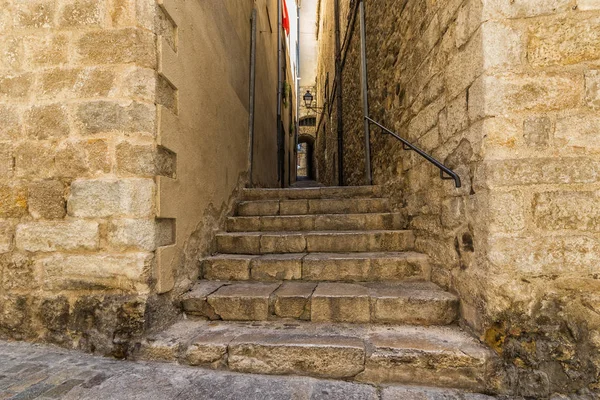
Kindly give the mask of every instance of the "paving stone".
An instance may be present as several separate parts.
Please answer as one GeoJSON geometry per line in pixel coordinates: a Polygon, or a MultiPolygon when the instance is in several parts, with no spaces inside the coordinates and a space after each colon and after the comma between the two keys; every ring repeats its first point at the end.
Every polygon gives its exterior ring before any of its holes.
{"type": "Polygon", "coordinates": [[[317,322],[346,322],[365,323],[370,321],[370,305],[369,292],[368,288],[360,285],[344,283],[320,283],[315,290],[311,302],[311,320],[317,322]]]}

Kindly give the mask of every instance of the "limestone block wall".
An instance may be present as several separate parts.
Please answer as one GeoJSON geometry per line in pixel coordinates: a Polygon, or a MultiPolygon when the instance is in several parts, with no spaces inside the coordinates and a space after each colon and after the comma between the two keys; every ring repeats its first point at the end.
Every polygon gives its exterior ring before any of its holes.
{"type": "MultiPolygon", "coordinates": [[[[248,85],[251,2],[241,8],[236,0],[210,4],[172,0],[6,0],[0,9],[0,250],[0,336],[17,339],[41,340],[124,357],[133,338],[160,324],[165,324],[177,316],[173,301],[198,275],[198,257],[209,252],[213,231],[218,228],[235,199],[237,189],[247,182],[248,158],[248,85]]],[[[277,1],[259,1],[257,107],[276,103],[276,34],[269,30],[277,1]]],[[[276,185],[276,160],[275,113],[273,105],[259,113],[257,121],[256,179],[265,185],[276,185]]]]}
{"type": "Polygon", "coordinates": [[[0,332],[2,336],[20,339],[43,339],[62,344],[75,342],[81,348],[120,355],[125,351],[124,343],[143,330],[146,300],[151,292],[155,248],[171,240],[170,223],[155,220],[155,174],[173,174],[173,162],[169,152],[156,147],[156,99],[160,89],[156,72],[156,12],[153,1],[5,1],[0,12],[0,202],[0,332]]]}
{"type": "MultiPolygon", "coordinates": [[[[524,396],[542,397],[554,392],[597,389],[599,361],[598,320],[598,235],[594,228],[595,202],[598,180],[598,153],[596,147],[598,41],[600,4],[590,1],[563,0],[551,1],[456,0],[444,2],[366,2],[370,101],[372,116],[459,172],[464,187],[455,190],[451,181],[440,181],[438,170],[374,128],[371,133],[374,184],[384,184],[399,209],[405,209],[417,238],[417,250],[428,253],[434,265],[433,280],[460,294],[462,323],[504,357],[506,374],[503,385],[524,396]]],[[[344,47],[345,64],[343,73],[345,182],[350,185],[364,184],[364,136],[361,119],[359,60],[359,39],[356,31],[344,47]]],[[[318,160],[321,176],[336,176],[330,161],[335,150],[329,145],[325,153],[319,150],[318,160]]],[[[335,73],[329,60],[320,61],[320,76],[329,71],[332,80],[335,73]]]]}

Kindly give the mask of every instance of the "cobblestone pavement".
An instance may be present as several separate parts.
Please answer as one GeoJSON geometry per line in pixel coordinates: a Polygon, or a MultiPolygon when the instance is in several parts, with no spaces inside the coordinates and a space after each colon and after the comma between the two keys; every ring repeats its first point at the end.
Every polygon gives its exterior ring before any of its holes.
{"type": "Polygon", "coordinates": [[[170,364],[119,361],[51,347],[20,343],[9,343],[0,341],[0,400],[9,399],[72,399],[108,399],[112,400],[129,399],[150,400],[154,399],[251,400],[453,400],[483,400],[492,398],[483,395],[463,394],[454,391],[401,387],[379,388],[362,384],[297,377],[276,377],[240,374],[186,367],[170,364]]]}

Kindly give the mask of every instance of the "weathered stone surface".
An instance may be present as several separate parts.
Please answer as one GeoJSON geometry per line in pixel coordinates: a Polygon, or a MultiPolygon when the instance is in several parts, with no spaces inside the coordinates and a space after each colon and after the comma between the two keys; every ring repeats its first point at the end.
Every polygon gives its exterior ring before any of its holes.
{"type": "Polygon", "coordinates": [[[279,201],[274,200],[272,201],[255,201],[241,202],[237,207],[237,211],[238,215],[244,216],[261,215],[275,215],[279,214],[279,201]]]}
{"type": "Polygon", "coordinates": [[[45,252],[83,250],[93,250],[98,248],[99,242],[99,226],[97,222],[76,221],[68,222],[40,222],[19,224],[17,227],[15,240],[17,248],[28,251],[35,252],[45,252]]]}
{"type": "Polygon", "coordinates": [[[68,122],[65,106],[55,104],[53,105],[33,107],[26,112],[24,117],[25,131],[27,135],[34,139],[43,140],[43,139],[64,137],[68,136],[70,129],[68,122]]]}
{"type": "Polygon", "coordinates": [[[110,171],[110,166],[108,142],[102,139],[92,139],[79,142],[68,142],[63,144],[58,150],[54,159],[57,175],[61,177],[73,178],[85,176],[90,174],[95,175],[101,173],[105,173],[110,171]]]}
{"type": "Polygon", "coordinates": [[[568,11],[571,7],[571,2],[567,0],[516,0],[512,2],[505,2],[501,0],[486,0],[484,3],[484,11],[486,16],[494,18],[502,17],[509,18],[525,18],[558,13],[568,11]]]}
{"type": "Polygon", "coordinates": [[[486,168],[487,182],[491,187],[500,186],[506,186],[538,184],[592,183],[597,181],[600,170],[600,163],[588,158],[580,157],[566,157],[562,158],[545,158],[502,160],[488,162],[486,168]]]}
{"type": "Polygon", "coordinates": [[[597,133],[600,128],[600,119],[595,115],[587,115],[576,115],[558,119],[556,125],[556,131],[555,136],[558,142],[565,146],[569,146],[578,149],[590,150],[596,152],[600,149],[600,141],[598,138],[597,133]]]}
{"type": "Polygon", "coordinates": [[[581,20],[563,19],[554,24],[541,24],[533,25],[530,29],[528,45],[528,61],[535,66],[566,65],[600,59],[600,35],[596,29],[600,23],[600,19],[595,17],[581,20]]]}
{"type": "Polygon", "coordinates": [[[0,184],[0,218],[20,217],[26,213],[28,201],[28,192],[27,188],[20,185],[6,185],[0,184]]]}
{"type": "Polygon", "coordinates": [[[148,283],[153,260],[153,253],[129,253],[121,255],[56,255],[41,259],[36,262],[37,267],[42,268],[45,278],[44,286],[49,290],[97,290],[118,289],[123,291],[144,294],[149,292],[148,283]]]}
{"type": "Polygon", "coordinates": [[[60,13],[58,22],[60,27],[70,28],[83,26],[84,27],[99,27],[104,22],[106,10],[104,4],[91,0],[72,0],[63,6],[60,13]]]}
{"type": "Polygon", "coordinates": [[[314,292],[311,303],[311,320],[318,322],[352,322],[365,323],[370,321],[370,306],[369,291],[366,287],[354,284],[340,283],[320,283],[314,292]]]}
{"type": "Polygon", "coordinates": [[[483,75],[469,88],[469,113],[471,119],[488,116],[502,115],[507,112],[521,111],[526,110],[540,112],[564,109],[575,107],[580,103],[582,95],[580,88],[583,84],[578,76],[567,74],[538,74],[532,75],[505,75],[501,77],[483,75]]]}
{"type": "Polygon", "coordinates": [[[308,214],[309,212],[308,204],[308,200],[290,200],[288,201],[280,201],[279,212],[282,215],[301,215],[308,214]]]}
{"type": "Polygon", "coordinates": [[[136,249],[151,251],[162,245],[171,244],[173,237],[173,229],[171,220],[165,220],[161,222],[150,219],[123,219],[119,220],[115,220],[109,225],[108,232],[108,239],[110,244],[119,250],[136,249]]]}
{"type": "Polygon", "coordinates": [[[141,29],[129,28],[106,31],[94,31],[84,34],[77,42],[77,49],[81,62],[88,65],[101,64],[121,64],[134,63],[143,67],[155,67],[156,63],[154,38],[152,34],[141,29]]]}
{"type": "Polygon", "coordinates": [[[600,109],[600,70],[588,70],[585,74],[585,100],[587,105],[592,108],[596,110],[600,109]]]}
{"type": "Polygon", "coordinates": [[[2,104],[0,107],[0,118],[2,118],[3,123],[0,129],[0,140],[9,140],[18,138],[21,134],[22,125],[21,124],[21,118],[19,110],[15,107],[7,105],[2,104]]]}
{"type": "Polygon", "coordinates": [[[96,101],[92,102],[82,103],[77,107],[75,122],[83,135],[92,135],[100,133],[120,132],[137,133],[143,133],[153,137],[155,136],[156,112],[155,106],[137,102],[127,102],[123,103],[111,101],[96,101]]]}
{"type": "Polygon", "coordinates": [[[223,233],[221,234],[217,234],[216,239],[218,251],[221,253],[242,254],[260,254],[260,244],[261,238],[260,234],[237,234],[223,233]]]}
{"type": "Polygon", "coordinates": [[[119,216],[146,217],[152,214],[154,206],[154,195],[155,185],[152,179],[92,179],[88,180],[76,180],[71,186],[71,193],[68,199],[67,207],[69,215],[76,217],[100,217],[119,216]]]}
{"type": "Polygon", "coordinates": [[[476,341],[456,330],[436,328],[429,331],[418,328],[407,327],[402,330],[385,333],[377,333],[367,339],[374,349],[366,360],[365,369],[356,379],[366,381],[423,384],[429,385],[434,384],[474,390],[482,390],[485,386],[486,363],[491,354],[480,345],[476,341]]]}
{"type": "Polygon", "coordinates": [[[262,281],[270,281],[293,280],[301,279],[302,275],[302,260],[305,255],[306,254],[301,253],[297,254],[279,254],[267,255],[255,258],[250,262],[251,276],[253,280],[262,281]]]}
{"type": "Polygon", "coordinates": [[[266,233],[260,236],[260,251],[262,254],[277,253],[300,253],[305,251],[307,247],[305,235],[288,233],[282,232],[283,233],[272,234],[266,233]]]}
{"type": "Polygon", "coordinates": [[[275,300],[274,307],[275,315],[284,318],[304,319],[306,320],[310,319],[310,315],[311,297],[317,285],[316,283],[304,282],[284,282],[273,295],[275,300]]]}
{"type": "Polygon", "coordinates": [[[48,178],[54,176],[55,159],[54,161],[55,151],[50,144],[42,142],[29,142],[27,143],[21,143],[15,150],[15,159],[14,163],[15,167],[15,175],[24,178],[48,178]]]}
{"type": "Polygon", "coordinates": [[[411,231],[376,231],[354,232],[345,232],[342,231],[333,233],[324,232],[308,233],[306,236],[308,252],[357,252],[362,251],[366,252],[383,251],[400,251],[412,248],[414,241],[414,237],[411,231]]]}
{"type": "Polygon", "coordinates": [[[216,314],[225,320],[229,320],[248,321],[248,320],[261,321],[267,320],[269,315],[269,299],[271,295],[280,285],[279,283],[272,284],[256,283],[241,283],[222,287],[214,293],[208,296],[208,302],[214,310],[216,314]]]}
{"type": "Polygon", "coordinates": [[[64,34],[47,34],[43,36],[28,36],[24,38],[23,43],[24,51],[27,62],[31,65],[45,67],[59,65],[68,63],[69,57],[69,37],[64,34]]]}
{"type": "Polygon", "coordinates": [[[565,191],[561,192],[557,191],[551,192],[535,193],[533,200],[533,210],[535,223],[538,228],[545,230],[563,230],[600,231],[600,208],[598,202],[598,192],[582,192],[574,193],[565,191]]]}
{"type": "Polygon", "coordinates": [[[419,325],[449,325],[457,319],[459,302],[457,297],[441,290],[433,284],[424,282],[401,285],[389,285],[379,284],[369,285],[371,302],[371,321],[378,323],[397,323],[419,325]]]}
{"type": "Polygon", "coordinates": [[[41,181],[32,183],[29,188],[29,198],[28,205],[29,213],[36,219],[42,218],[47,219],[62,219],[66,214],[65,188],[62,182],[51,180],[49,181],[41,181]]]}
{"type": "Polygon", "coordinates": [[[212,319],[218,319],[219,317],[215,312],[207,300],[208,296],[216,292],[220,288],[226,284],[226,282],[220,281],[202,281],[194,286],[191,290],[182,297],[182,306],[184,311],[191,314],[202,316],[212,319]]]}
{"type": "Polygon", "coordinates": [[[424,387],[406,387],[392,386],[384,388],[381,395],[383,400],[465,400],[491,400],[495,398],[486,395],[474,393],[464,392],[456,390],[440,389],[424,387]]]}
{"type": "Polygon", "coordinates": [[[356,282],[375,281],[391,281],[417,279],[428,279],[430,268],[427,258],[415,253],[349,253],[345,254],[331,253],[322,253],[320,254],[309,254],[303,260],[303,279],[318,281],[352,281],[356,282]]]}
{"type": "Polygon", "coordinates": [[[6,253],[11,251],[13,243],[14,233],[14,228],[13,224],[7,221],[0,221],[0,254],[6,253]]]}
{"type": "Polygon", "coordinates": [[[524,138],[527,145],[536,148],[544,148],[548,146],[550,138],[553,132],[553,124],[549,117],[545,116],[539,117],[529,117],[524,122],[524,138]]]}
{"type": "Polygon", "coordinates": [[[204,279],[213,280],[250,280],[250,265],[255,256],[233,255],[224,254],[208,258],[202,261],[202,266],[204,277],[204,279]]]}
{"type": "Polygon", "coordinates": [[[210,364],[215,363],[223,359],[227,353],[228,344],[233,339],[233,335],[214,333],[216,334],[202,335],[193,339],[191,343],[187,348],[183,357],[186,364],[194,366],[210,364]]]}
{"type": "Polygon", "coordinates": [[[594,261],[596,252],[600,250],[600,244],[594,239],[588,237],[576,235],[566,236],[553,236],[547,235],[540,237],[522,235],[514,238],[500,237],[494,237],[490,239],[489,254],[490,261],[494,267],[507,271],[518,271],[526,276],[572,274],[588,275],[594,273],[597,269],[594,261]],[[522,250],[524,242],[534,250],[531,254],[522,250]]]}
{"type": "Polygon", "coordinates": [[[321,377],[336,378],[352,377],[362,370],[365,351],[363,342],[355,338],[348,338],[333,336],[326,336],[316,337],[299,335],[290,337],[245,335],[237,338],[230,343],[228,364],[230,369],[241,372],[276,374],[285,374],[308,375],[321,377]]]}

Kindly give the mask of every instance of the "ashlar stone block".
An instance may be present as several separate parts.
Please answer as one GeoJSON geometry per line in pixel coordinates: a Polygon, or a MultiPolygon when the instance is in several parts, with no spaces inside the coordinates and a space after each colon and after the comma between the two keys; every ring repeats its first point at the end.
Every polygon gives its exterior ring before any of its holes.
{"type": "Polygon", "coordinates": [[[67,205],[68,214],[72,216],[88,218],[118,216],[127,216],[141,218],[151,216],[154,211],[154,200],[155,184],[152,179],[100,179],[78,180],[72,183],[71,190],[67,205]]]}
{"type": "Polygon", "coordinates": [[[92,31],[83,35],[76,44],[79,56],[82,63],[90,65],[107,64],[127,64],[132,63],[143,67],[154,68],[157,60],[155,42],[155,37],[151,32],[140,29],[130,28],[121,29],[108,31],[104,30],[100,31],[92,31]]]}
{"type": "Polygon", "coordinates": [[[528,60],[533,66],[568,65],[595,60],[600,58],[600,24],[600,17],[594,17],[585,20],[575,19],[561,19],[560,23],[544,24],[535,24],[530,27],[528,46],[528,60]]]}
{"type": "Polygon", "coordinates": [[[145,294],[149,293],[148,280],[153,261],[153,253],[129,253],[121,255],[98,254],[90,255],[58,255],[41,259],[37,263],[44,273],[44,285],[47,290],[97,290],[116,289],[139,294],[145,294]]]}
{"type": "Polygon", "coordinates": [[[587,191],[583,192],[554,191],[535,194],[533,202],[534,221],[539,228],[545,230],[570,230],[589,231],[596,232],[600,231],[600,196],[598,192],[587,191]]]}
{"type": "Polygon", "coordinates": [[[0,218],[17,218],[22,216],[27,212],[28,196],[28,190],[26,186],[20,185],[4,185],[0,184],[0,218]]]}
{"type": "Polygon", "coordinates": [[[45,222],[25,223],[17,226],[16,235],[16,245],[18,249],[34,252],[42,252],[82,250],[92,250],[98,248],[99,236],[99,226],[97,222],[85,221],[72,221],[64,222],[45,222]]]}
{"type": "Polygon", "coordinates": [[[26,111],[24,117],[25,132],[31,139],[42,140],[52,138],[60,138],[68,136],[70,129],[68,122],[66,106],[58,104],[35,106],[26,111]]]}
{"type": "Polygon", "coordinates": [[[28,205],[30,214],[37,219],[41,218],[48,219],[58,219],[63,218],[66,214],[65,188],[63,182],[52,180],[42,181],[32,183],[29,187],[29,200],[28,205]]]}
{"type": "Polygon", "coordinates": [[[13,224],[7,221],[0,221],[0,255],[11,251],[13,243],[14,233],[14,228],[13,224]]]}
{"type": "Polygon", "coordinates": [[[585,99],[587,106],[596,110],[600,109],[600,70],[590,70],[585,72],[585,99]]]}

